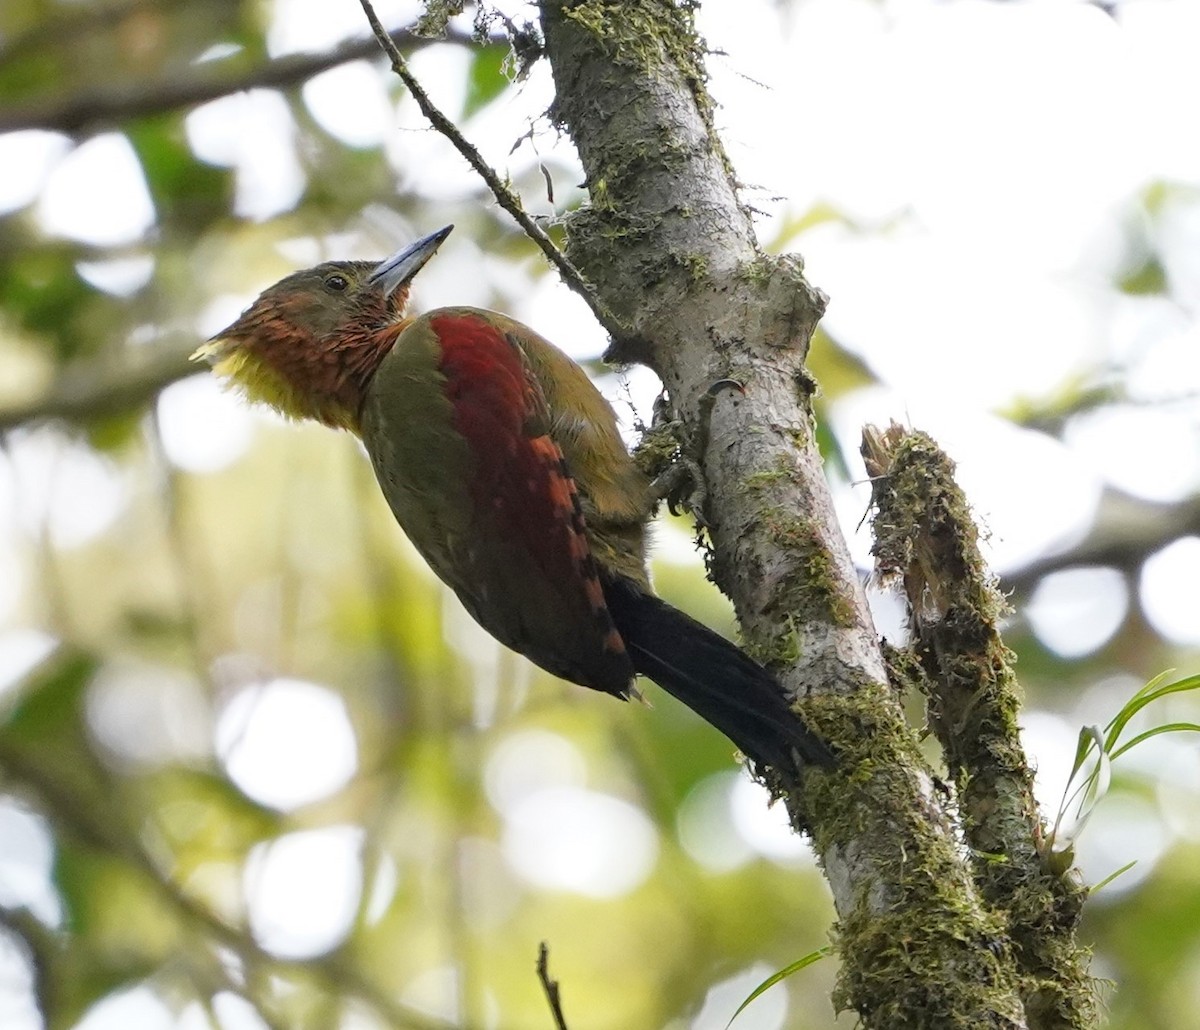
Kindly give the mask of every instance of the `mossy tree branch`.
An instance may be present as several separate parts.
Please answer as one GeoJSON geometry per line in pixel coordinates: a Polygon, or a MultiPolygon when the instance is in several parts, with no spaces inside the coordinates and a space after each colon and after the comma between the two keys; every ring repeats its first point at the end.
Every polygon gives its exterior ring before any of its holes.
{"type": "Polygon", "coordinates": [[[805,281],[799,260],[762,255],[714,124],[691,6],[662,0],[547,2],[540,14],[558,95],[552,112],[576,142],[585,169],[591,204],[568,222],[568,253],[641,346],[615,346],[613,358],[646,362],[661,376],[690,443],[707,485],[704,511],[713,547],[712,574],[734,601],[747,639],[776,670],[804,713],[842,752],[839,774],[809,774],[801,786],[774,780],[797,827],[811,830],[835,894],[843,972],[837,1000],[875,1027],[1024,1027],[1016,970],[999,920],[986,909],[955,843],[952,823],[891,691],[863,594],[833,512],[814,438],[810,402],[813,386],[802,364],[825,298],[805,281]],[[711,393],[712,384],[731,379],[741,388],[711,393]]]}
{"type": "Polygon", "coordinates": [[[930,437],[893,424],[886,432],[870,427],[864,431],[863,452],[873,482],[876,569],[882,578],[902,581],[908,604],[915,651],[928,697],[929,722],[942,748],[957,791],[960,822],[973,854],[974,875],[984,897],[1003,919],[1022,977],[1022,995],[1030,1028],[1067,1030],[1097,1025],[1096,983],[1087,974],[1088,957],[1074,937],[1087,891],[1072,876],[1054,868],[1047,853],[1045,830],[1033,792],[1033,777],[1015,723],[1021,702],[1011,652],[1004,646],[996,624],[1007,607],[980,554],[977,531],[965,497],[954,479],[954,464],[930,437]]]}

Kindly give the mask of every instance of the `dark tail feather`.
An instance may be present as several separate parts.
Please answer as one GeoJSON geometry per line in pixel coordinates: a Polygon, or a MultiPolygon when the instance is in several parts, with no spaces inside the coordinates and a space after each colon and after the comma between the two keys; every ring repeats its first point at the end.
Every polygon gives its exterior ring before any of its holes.
{"type": "Polygon", "coordinates": [[[732,643],[657,597],[643,591],[627,579],[618,578],[604,584],[606,603],[637,672],[648,677],[723,733],[750,759],[784,770],[794,767],[793,750],[803,763],[829,767],[835,763],[831,751],[792,713],[777,682],[768,672],[732,643]]]}

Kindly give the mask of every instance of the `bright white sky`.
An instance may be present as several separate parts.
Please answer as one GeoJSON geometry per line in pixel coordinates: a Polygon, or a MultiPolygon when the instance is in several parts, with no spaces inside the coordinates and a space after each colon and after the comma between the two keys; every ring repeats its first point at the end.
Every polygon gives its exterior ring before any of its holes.
{"type": "MultiPolygon", "coordinates": [[[[1148,499],[1169,501],[1195,490],[1200,474],[1200,139],[1194,129],[1200,86],[1200,4],[1184,0],[1120,3],[1116,20],[1089,4],[811,0],[779,9],[767,0],[711,1],[701,11],[701,31],[723,53],[709,62],[721,126],[766,242],[815,202],[826,202],[870,232],[828,222],[788,244],[805,255],[811,280],[832,296],[825,326],[888,383],[847,398],[834,413],[836,431],[852,442],[862,422],[898,419],[931,430],[959,462],[964,485],[990,529],[996,566],[1008,569],[1082,534],[1106,482],[1148,499]],[[1073,376],[1094,377],[1108,368],[1124,373],[1132,394],[1127,408],[1080,421],[1065,444],[1015,428],[990,413],[1019,397],[1050,396],[1073,376]],[[1162,255],[1176,301],[1120,296],[1110,288],[1127,226],[1141,223],[1162,255]],[[1164,180],[1191,186],[1191,201],[1173,201],[1157,226],[1147,224],[1134,201],[1148,185],[1164,180]]],[[[102,246],[137,243],[156,216],[133,151],[119,133],[102,133],[75,147],[52,133],[0,135],[0,213],[33,201],[45,232],[102,246]]],[[[545,791],[514,795],[498,805],[509,821],[503,846],[519,875],[555,889],[622,892],[646,874],[658,847],[642,814],[565,776],[545,791]],[[619,883],[564,884],[536,832],[537,818],[585,805],[632,840],[619,883]]],[[[444,222],[436,207],[476,188],[472,175],[404,99],[395,111],[384,72],[361,61],[314,78],[302,91],[313,117],[352,146],[385,145],[404,187],[430,198],[426,232],[444,222]]],[[[187,118],[188,142],[202,159],[238,169],[237,211],[257,220],[291,209],[303,186],[291,115],[278,94],[258,91],[202,106],[187,118]]],[[[48,519],[54,538],[67,547],[97,533],[121,513],[120,478],[88,453],[33,433],[0,466],[0,524],[17,531],[48,519]],[[79,485],[86,484],[95,504],[78,505],[79,485]]],[[[161,408],[167,447],[184,467],[211,470],[238,456],[255,424],[205,378],[174,387],[161,408]]],[[[1043,640],[1069,655],[1103,645],[1131,600],[1119,577],[1076,572],[1045,584],[1030,613],[1043,640]]],[[[680,833],[695,857],[720,869],[787,846],[758,820],[762,801],[731,783],[717,783],[690,801],[680,833]],[[714,834],[713,821],[687,815],[731,807],[738,836],[714,834]]],[[[1183,541],[1145,568],[1142,603],[1162,631],[1182,643],[1200,645],[1193,586],[1200,578],[1200,541],[1183,541]]],[[[541,66],[520,92],[493,103],[464,127],[494,165],[517,172],[536,158],[529,145],[509,151],[550,99],[548,71],[541,66]]],[[[356,0],[277,0],[269,44],[272,55],[326,48],[365,29],[356,0]]],[[[419,283],[421,304],[481,301],[485,277],[514,275],[465,239],[453,238],[419,283]]],[[[597,354],[604,340],[577,300],[547,275],[517,314],[577,354],[597,354]]],[[[467,56],[452,47],[432,47],[414,57],[413,67],[445,110],[459,110],[467,56]]],[[[258,867],[281,868],[313,848],[343,867],[358,843],[343,827],[324,839],[295,839],[260,856],[258,867]]],[[[230,708],[222,725],[251,720],[229,769],[253,794],[277,797],[253,766],[262,711],[230,708]]],[[[118,295],[138,288],[154,271],[145,260],[95,266],[92,281],[118,295]]],[[[354,765],[352,736],[330,749],[327,786],[308,778],[298,790],[306,797],[336,789],[354,765]]],[[[1041,716],[1030,734],[1036,752],[1055,756],[1074,742],[1068,722],[1041,716]]],[[[1083,861],[1093,881],[1125,860],[1101,832],[1083,861]]],[[[311,720],[341,725],[335,699],[301,683],[311,720]]],[[[249,298],[217,298],[198,334],[214,332],[249,298]]],[[[28,661],[29,634],[0,649],[0,667],[28,661]]],[[[552,740],[529,753],[571,767],[570,745],[552,740]]],[[[848,530],[862,517],[864,492],[838,497],[848,530]]],[[[416,3],[378,4],[390,25],[412,19],[416,3]]],[[[103,1025],[166,1026],[176,1023],[119,1012],[103,1025]]],[[[535,141],[540,156],[571,155],[547,128],[535,141]]],[[[298,263],[330,255],[302,240],[290,256],[298,263]]],[[[343,905],[353,905],[353,875],[335,878],[343,905]]],[[[0,583],[0,618],[7,622],[17,603],[0,583]]],[[[258,1025],[231,1005],[226,1027],[258,1025]]],[[[654,386],[636,375],[629,388],[643,402],[654,386]]],[[[532,17],[530,4],[503,3],[517,17],[532,17]]],[[[500,748],[488,776],[502,776],[506,752],[500,748]]],[[[530,196],[528,207],[549,214],[545,196],[530,196]]],[[[273,926],[269,899],[256,918],[273,926]]],[[[0,538],[0,562],[13,546],[0,538]]],[[[563,197],[577,178],[557,184],[563,197]]]]}

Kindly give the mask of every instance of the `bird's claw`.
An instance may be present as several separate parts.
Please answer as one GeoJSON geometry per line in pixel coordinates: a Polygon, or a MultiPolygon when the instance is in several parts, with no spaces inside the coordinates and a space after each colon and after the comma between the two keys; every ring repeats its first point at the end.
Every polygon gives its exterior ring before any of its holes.
{"type": "Polygon", "coordinates": [[[707,500],[707,492],[701,464],[707,446],[712,409],[718,396],[725,388],[745,392],[744,383],[729,377],[716,380],[705,390],[700,399],[698,424],[695,433],[688,433],[683,423],[674,417],[669,400],[664,392],[655,402],[652,426],[644,435],[638,450],[639,461],[652,477],[651,491],[654,502],[665,501],[672,516],[688,513],[702,530],[710,526],[703,513],[707,500]],[[664,441],[670,441],[670,458],[663,462],[664,441]]]}
{"type": "Polygon", "coordinates": [[[710,398],[714,399],[724,388],[733,388],[743,395],[745,394],[745,385],[740,381],[730,377],[715,380],[705,391],[705,399],[710,398]]]}
{"type": "Polygon", "coordinates": [[[652,495],[655,501],[665,501],[671,515],[679,515],[686,511],[700,527],[706,527],[707,523],[703,515],[703,509],[708,496],[699,464],[682,452],[651,484],[652,495]]]}

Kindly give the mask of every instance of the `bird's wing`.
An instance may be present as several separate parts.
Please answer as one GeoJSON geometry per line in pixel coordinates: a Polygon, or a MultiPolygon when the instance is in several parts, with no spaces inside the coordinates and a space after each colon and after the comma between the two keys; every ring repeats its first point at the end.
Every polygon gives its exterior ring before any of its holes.
{"type": "Polygon", "coordinates": [[[545,394],[507,320],[492,320],[485,312],[443,308],[416,319],[403,330],[369,386],[362,414],[363,438],[381,484],[399,522],[438,575],[453,588],[476,619],[497,638],[550,671],[581,684],[623,696],[630,691],[633,667],[609,615],[596,564],[589,548],[577,490],[562,453],[552,437],[545,394]]]}

